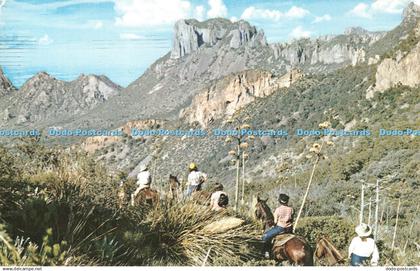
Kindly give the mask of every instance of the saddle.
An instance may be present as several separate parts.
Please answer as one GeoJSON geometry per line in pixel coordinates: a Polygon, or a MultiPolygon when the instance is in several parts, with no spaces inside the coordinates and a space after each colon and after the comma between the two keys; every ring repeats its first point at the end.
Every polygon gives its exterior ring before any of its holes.
{"type": "Polygon", "coordinates": [[[280,234],[273,238],[272,240],[272,244],[273,248],[278,247],[282,247],[290,240],[296,237],[296,235],[287,233],[283,233],[285,234],[280,234]]]}

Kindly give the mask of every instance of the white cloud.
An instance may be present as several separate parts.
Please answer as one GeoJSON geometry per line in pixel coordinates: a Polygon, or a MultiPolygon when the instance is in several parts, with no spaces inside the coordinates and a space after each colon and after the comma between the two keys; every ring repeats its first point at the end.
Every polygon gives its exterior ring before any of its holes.
{"type": "Polygon", "coordinates": [[[208,0],[208,4],[210,7],[210,8],[207,13],[207,17],[210,18],[223,17],[227,17],[228,13],[227,7],[226,6],[223,1],[224,0],[208,0]]]}
{"type": "Polygon", "coordinates": [[[120,35],[120,39],[125,40],[139,40],[144,39],[144,37],[133,33],[121,33],[120,35]]]}
{"type": "Polygon", "coordinates": [[[204,6],[200,5],[198,6],[196,6],[194,10],[194,17],[199,20],[201,21],[204,20],[205,9],[204,6]]]}
{"type": "Polygon", "coordinates": [[[360,17],[367,18],[372,18],[375,13],[385,13],[396,14],[401,13],[406,6],[411,2],[413,2],[418,5],[420,5],[420,0],[374,0],[370,5],[365,3],[360,3],[355,6],[348,14],[353,15],[360,17]]]}
{"type": "Polygon", "coordinates": [[[299,7],[293,6],[286,12],[285,16],[289,18],[302,18],[311,13],[307,10],[299,7]]]}
{"type": "Polygon", "coordinates": [[[294,28],[290,34],[289,34],[291,38],[297,39],[302,38],[309,38],[311,36],[311,32],[303,29],[302,26],[297,26],[299,27],[294,28]]]}
{"type": "Polygon", "coordinates": [[[261,9],[253,7],[255,6],[250,6],[244,10],[241,16],[241,18],[247,20],[254,19],[267,20],[278,21],[284,19],[291,19],[302,18],[311,13],[307,10],[299,7],[294,6],[290,8],[287,12],[283,12],[279,10],[261,9]]]}
{"type": "Polygon", "coordinates": [[[173,0],[169,1],[163,0],[117,0],[114,7],[118,15],[116,19],[116,25],[127,27],[142,27],[162,25],[171,24],[180,19],[190,17],[192,6],[190,2],[185,0],[173,0]]]}
{"type": "Polygon", "coordinates": [[[411,2],[416,2],[414,3],[420,4],[420,0],[415,1],[411,0],[376,0],[372,3],[371,7],[373,11],[375,11],[387,13],[401,13],[406,6],[411,2]]]}
{"type": "Polygon", "coordinates": [[[45,35],[38,39],[38,44],[42,46],[45,46],[50,44],[54,42],[53,41],[46,33],[45,35]]]}
{"type": "Polygon", "coordinates": [[[233,15],[230,19],[231,23],[232,21],[233,23],[238,21],[238,18],[234,16],[233,15]]]}
{"type": "Polygon", "coordinates": [[[316,16],[312,23],[318,23],[322,22],[329,21],[332,19],[331,15],[327,14],[326,14],[322,16],[316,16]]]}
{"type": "Polygon", "coordinates": [[[370,18],[372,17],[369,9],[369,5],[365,3],[359,3],[348,13],[351,15],[353,15],[359,17],[366,18],[370,18]]]}

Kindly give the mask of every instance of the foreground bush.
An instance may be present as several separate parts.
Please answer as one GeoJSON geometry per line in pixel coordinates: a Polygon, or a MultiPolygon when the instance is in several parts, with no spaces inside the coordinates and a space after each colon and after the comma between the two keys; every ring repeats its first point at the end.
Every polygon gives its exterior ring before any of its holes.
{"type": "Polygon", "coordinates": [[[351,240],[354,236],[354,226],[342,218],[330,216],[321,216],[319,217],[305,217],[301,219],[296,232],[298,235],[305,236],[314,248],[315,247],[317,240],[323,237],[328,238],[338,249],[342,250],[346,250],[351,240]]]}
{"type": "Polygon", "coordinates": [[[226,213],[215,213],[209,210],[207,206],[198,205],[190,201],[176,204],[172,206],[163,206],[150,213],[146,219],[146,223],[150,223],[150,231],[157,234],[155,244],[157,244],[152,258],[159,263],[163,264],[190,265],[200,265],[206,261],[208,265],[223,262],[223,265],[233,264],[238,265],[244,264],[251,259],[258,259],[260,250],[256,248],[259,244],[258,240],[261,233],[257,225],[253,224],[249,221],[234,218],[233,216],[226,213]],[[242,223],[236,224],[238,221],[242,221],[242,223]]]}

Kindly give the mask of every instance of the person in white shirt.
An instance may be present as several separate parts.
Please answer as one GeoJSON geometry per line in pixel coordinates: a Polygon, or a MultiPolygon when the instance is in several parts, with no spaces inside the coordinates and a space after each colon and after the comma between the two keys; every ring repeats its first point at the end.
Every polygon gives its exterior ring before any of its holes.
{"type": "Polygon", "coordinates": [[[207,175],[204,173],[199,171],[197,166],[195,163],[191,163],[189,167],[190,172],[188,176],[188,182],[187,184],[188,186],[186,195],[189,196],[195,191],[196,191],[200,190],[201,186],[207,179],[207,175]]]}
{"type": "Polygon", "coordinates": [[[210,200],[210,206],[212,211],[219,211],[225,209],[226,209],[227,206],[229,201],[227,193],[223,191],[223,185],[219,183],[217,183],[213,193],[212,194],[210,200]]]}
{"type": "Polygon", "coordinates": [[[375,243],[374,239],[371,238],[372,230],[370,226],[366,224],[362,223],[355,228],[355,231],[358,236],[353,238],[349,247],[349,258],[351,259],[350,266],[360,266],[365,265],[370,257],[370,264],[373,266],[377,266],[379,259],[379,254],[378,249],[375,243]]]}
{"type": "Polygon", "coordinates": [[[151,175],[148,169],[148,166],[144,164],[140,166],[139,171],[140,171],[137,175],[137,181],[136,183],[138,187],[132,195],[131,198],[133,204],[134,199],[139,192],[143,189],[146,188],[150,188],[151,183],[152,179],[151,175]]]}

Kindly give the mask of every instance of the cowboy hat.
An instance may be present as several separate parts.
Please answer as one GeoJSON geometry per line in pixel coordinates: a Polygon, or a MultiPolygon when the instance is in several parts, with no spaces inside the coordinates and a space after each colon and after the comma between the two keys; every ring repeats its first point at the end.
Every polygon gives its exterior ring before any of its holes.
{"type": "Polygon", "coordinates": [[[360,237],[367,237],[371,235],[372,231],[371,227],[368,225],[364,223],[362,223],[356,227],[355,230],[356,234],[360,237]]]}
{"type": "Polygon", "coordinates": [[[287,204],[289,200],[289,196],[285,194],[282,193],[280,194],[278,199],[279,203],[283,204],[287,204]]]}
{"type": "Polygon", "coordinates": [[[139,170],[140,172],[145,171],[149,168],[148,167],[147,164],[142,164],[141,166],[140,164],[139,170]]]}

